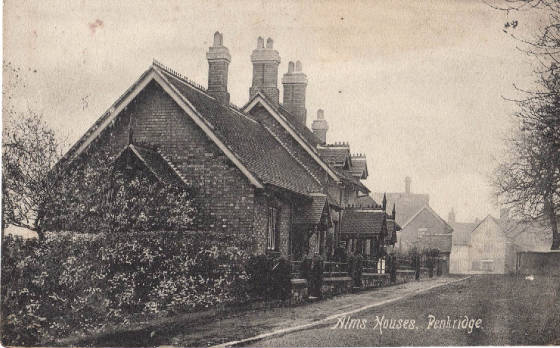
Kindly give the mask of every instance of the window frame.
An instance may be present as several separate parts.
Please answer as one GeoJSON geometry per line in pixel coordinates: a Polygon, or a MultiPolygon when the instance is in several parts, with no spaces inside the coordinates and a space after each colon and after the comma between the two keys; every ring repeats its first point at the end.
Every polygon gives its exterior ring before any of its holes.
{"type": "Polygon", "coordinates": [[[267,210],[267,227],[266,234],[267,238],[266,251],[278,251],[279,246],[278,235],[279,235],[278,230],[278,208],[271,206],[269,206],[267,210]]]}

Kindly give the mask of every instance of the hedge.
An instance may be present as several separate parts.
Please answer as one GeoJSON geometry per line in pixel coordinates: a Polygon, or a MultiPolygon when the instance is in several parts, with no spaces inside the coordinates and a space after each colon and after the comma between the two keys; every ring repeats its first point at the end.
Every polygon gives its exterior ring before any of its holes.
{"type": "Polygon", "coordinates": [[[123,233],[88,235],[70,234],[51,234],[43,241],[23,239],[6,235],[2,244],[2,344],[7,345],[45,345],[57,338],[65,337],[71,334],[83,334],[102,329],[107,325],[127,323],[137,315],[144,319],[163,316],[175,313],[201,310],[222,303],[237,303],[247,301],[248,278],[244,268],[247,258],[244,252],[226,236],[221,236],[208,232],[178,232],[134,233],[123,233]]]}

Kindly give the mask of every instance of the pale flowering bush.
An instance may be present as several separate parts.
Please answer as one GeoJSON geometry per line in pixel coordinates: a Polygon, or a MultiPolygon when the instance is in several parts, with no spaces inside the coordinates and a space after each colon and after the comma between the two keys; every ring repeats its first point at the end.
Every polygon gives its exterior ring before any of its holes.
{"type": "Polygon", "coordinates": [[[7,345],[45,345],[57,339],[77,334],[91,333],[108,325],[125,324],[136,319],[141,320],[183,312],[203,310],[220,304],[229,304],[247,301],[247,275],[243,266],[248,259],[242,249],[235,246],[235,241],[226,235],[206,232],[146,232],[87,235],[69,234],[48,234],[44,241],[26,240],[6,235],[2,245],[2,344],[7,345]]]}

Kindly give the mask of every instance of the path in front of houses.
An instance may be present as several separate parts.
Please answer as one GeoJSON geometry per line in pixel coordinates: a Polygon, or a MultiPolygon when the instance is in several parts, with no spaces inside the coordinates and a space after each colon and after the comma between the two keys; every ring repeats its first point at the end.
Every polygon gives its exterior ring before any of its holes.
{"type": "Polygon", "coordinates": [[[341,295],[325,300],[293,307],[286,307],[263,310],[246,311],[208,322],[187,322],[174,325],[172,332],[154,332],[151,344],[163,346],[199,347],[204,346],[211,346],[234,342],[242,346],[254,341],[246,339],[262,335],[266,337],[299,328],[303,328],[319,324],[328,318],[359,310],[402,300],[434,288],[458,281],[462,277],[441,277],[425,280],[415,281],[383,288],[374,289],[358,293],[341,295]]]}

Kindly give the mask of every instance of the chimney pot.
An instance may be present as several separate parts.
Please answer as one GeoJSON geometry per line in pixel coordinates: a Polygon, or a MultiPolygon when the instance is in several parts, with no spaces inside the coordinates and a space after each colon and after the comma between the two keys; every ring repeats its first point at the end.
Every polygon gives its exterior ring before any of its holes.
{"type": "Polygon", "coordinates": [[[273,40],[270,38],[268,38],[266,44],[266,48],[271,49],[273,48],[273,40]]]}
{"type": "Polygon", "coordinates": [[[213,46],[214,47],[221,47],[223,44],[223,37],[221,33],[218,32],[220,31],[216,31],[214,35],[213,46]]]}
{"type": "Polygon", "coordinates": [[[259,36],[257,42],[257,49],[261,49],[264,48],[264,40],[263,38],[259,36]]]}
{"type": "Polygon", "coordinates": [[[301,72],[302,70],[302,63],[298,60],[297,62],[296,60],[295,68],[296,72],[301,72]]]}
{"type": "Polygon", "coordinates": [[[293,73],[294,71],[294,62],[290,61],[288,67],[288,73],[293,73]]]}
{"type": "MultiPolygon", "coordinates": [[[[326,142],[326,134],[328,130],[328,124],[324,117],[324,112],[322,109],[318,109],[317,112],[317,119],[313,121],[312,126],[312,131],[321,142],[323,144],[327,143],[326,142]]],[[[335,142],[335,145],[339,143],[335,142]]]]}

